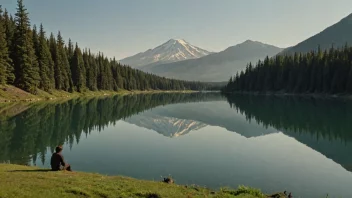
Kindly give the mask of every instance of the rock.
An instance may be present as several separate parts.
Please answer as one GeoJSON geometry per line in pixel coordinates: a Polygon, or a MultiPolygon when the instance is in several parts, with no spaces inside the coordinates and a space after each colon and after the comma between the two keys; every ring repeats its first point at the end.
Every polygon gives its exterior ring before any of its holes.
{"type": "Polygon", "coordinates": [[[175,181],[171,178],[164,178],[163,181],[164,183],[173,184],[174,182],[175,181]]]}

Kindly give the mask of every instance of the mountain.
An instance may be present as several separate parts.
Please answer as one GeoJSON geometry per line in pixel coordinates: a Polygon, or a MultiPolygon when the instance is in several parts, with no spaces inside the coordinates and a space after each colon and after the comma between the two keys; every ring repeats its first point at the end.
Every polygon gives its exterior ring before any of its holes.
{"type": "Polygon", "coordinates": [[[249,62],[255,62],[268,56],[273,56],[282,51],[282,49],[274,46],[255,41],[248,40],[235,46],[230,47],[225,50],[218,53],[214,53],[197,59],[188,60],[165,64],[146,66],[141,68],[141,70],[163,76],[173,78],[184,80],[192,80],[212,82],[217,81],[227,81],[231,75],[235,75],[236,72],[246,67],[249,62]]]}
{"type": "Polygon", "coordinates": [[[185,60],[199,58],[211,54],[211,52],[205,50],[198,47],[194,46],[182,39],[171,39],[163,44],[153,49],[150,49],[146,51],[124,59],[120,60],[120,63],[136,68],[139,68],[146,65],[154,65],[158,64],[175,62],[185,60]]]}
{"type": "Polygon", "coordinates": [[[343,47],[346,43],[352,46],[352,14],[351,14],[341,20],[337,23],[327,28],[321,32],[311,37],[292,47],[286,49],[279,54],[292,54],[296,52],[300,52],[304,53],[308,52],[312,50],[317,50],[319,45],[322,50],[329,49],[333,44],[335,48],[336,47],[343,47]]]}

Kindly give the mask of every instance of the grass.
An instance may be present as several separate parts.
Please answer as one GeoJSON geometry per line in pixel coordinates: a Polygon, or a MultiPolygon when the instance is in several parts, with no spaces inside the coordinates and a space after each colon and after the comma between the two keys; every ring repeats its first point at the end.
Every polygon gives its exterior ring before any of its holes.
{"type": "Polygon", "coordinates": [[[185,92],[189,93],[194,92],[194,91],[185,90],[187,91],[172,90],[168,91],[154,90],[148,90],[144,91],[134,90],[130,91],[126,90],[112,91],[91,91],[87,90],[87,91],[81,93],[77,92],[72,93],[60,90],[51,90],[50,92],[46,92],[38,89],[38,93],[35,95],[31,94],[11,85],[0,85],[0,103],[7,102],[18,102],[23,101],[28,102],[48,100],[56,100],[69,99],[81,97],[91,97],[104,96],[121,95],[132,94],[155,93],[166,93],[181,92],[185,92]]]}
{"type": "Polygon", "coordinates": [[[120,176],[106,176],[97,174],[78,172],[65,172],[67,171],[53,172],[45,169],[41,169],[34,167],[23,166],[7,164],[0,164],[0,198],[25,197],[47,198],[66,197],[71,198],[81,197],[114,198],[130,198],[134,197],[145,198],[159,198],[163,197],[188,198],[206,197],[213,198],[258,198],[269,197],[262,194],[259,190],[241,186],[238,190],[222,189],[216,192],[209,189],[195,186],[184,186],[173,184],[168,184],[161,182],[139,180],[120,176]]]}

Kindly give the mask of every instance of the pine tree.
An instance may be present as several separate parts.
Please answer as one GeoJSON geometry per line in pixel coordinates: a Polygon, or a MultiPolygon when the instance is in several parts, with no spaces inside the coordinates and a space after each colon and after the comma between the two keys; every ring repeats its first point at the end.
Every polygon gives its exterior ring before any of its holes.
{"type": "MultiPolygon", "coordinates": [[[[46,41],[45,32],[43,28],[42,23],[40,26],[39,39],[38,37],[35,46],[36,44],[36,53],[40,70],[40,83],[39,87],[45,91],[48,91],[55,88],[54,75],[54,63],[52,59],[50,51],[46,41]]],[[[33,37],[34,39],[32,40],[35,40],[35,36],[33,37]]]]}
{"type": "Polygon", "coordinates": [[[16,79],[15,80],[15,85],[20,88],[31,93],[36,94],[37,92],[37,88],[39,84],[39,70],[38,65],[33,47],[31,31],[30,30],[30,24],[27,11],[23,4],[23,0],[18,0],[17,2],[18,6],[15,20],[16,22],[16,26],[13,43],[14,47],[13,55],[13,63],[14,61],[16,79]]]}
{"type": "Polygon", "coordinates": [[[11,16],[10,18],[6,9],[5,10],[4,15],[2,19],[3,19],[3,24],[5,36],[5,41],[7,45],[8,54],[7,61],[8,64],[6,70],[6,80],[7,84],[13,84],[15,79],[13,62],[11,58],[12,46],[13,35],[14,35],[15,24],[11,16]]]}
{"type": "Polygon", "coordinates": [[[62,80],[63,78],[61,72],[61,68],[59,64],[61,61],[59,60],[60,58],[58,51],[57,44],[57,42],[53,34],[54,33],[51,33],[49,41],[49,46],[52,59],[54,64],[54,69],[53,67],[54,72],[55,88],[56,89],[61,90],[62,88],[62,80]]]}
{"type": "Polygon", "coordinates": [[[36,25],[33,25],[32,36],[33,47],[35,51],[36,56],[37,55],[39,47],[39,41],[37,29],[36,25]]]}
{"type": "Polygon", "coordinates": [[[67,56],[70,61],[71,61],[72,57],[73,59],[74,53],[74,49],[71,39],[69,39],[67,50],[67,56]]]}
{"type": "Polygon", "coordinates": [[[4,19],[2,15],[2,9],[0,5],[0,84],[2,84],[2,85],[7,83],[7,79],[9,74],[8,69],[10,69],[10,65],[11,61],[9,57],[8,48],[6,40],[6,34],[4,26],[4,19]]]}
{"type": "Polygon", "coordinates": [[[14,34],[16,25],[14,19],[13,21],[13,17],[9,15],[6,9],[5,8],[4,17],[4,26],[6,37],[7,44],[10,56],[10,58],[13,50],[12,40],[13,41],[14,39],[14,34]]]}
{"type": "Polygon", "coordinates": [[[97,89],[96,82],[96,68],[94,59],[91,54],[90,51],[85,50],[85,51],[83,54],[84,65],[86,70],[86,84],[88,89],[94,91],[98,90],[97,89]]]}
{"type": "Polygon", "coordinates": [[[96,59],[97,69],[97,84],[98,90],[104,90],[104,86],[102,85],[104,85],[103,80],[104,82],[104,74],[103,65],[102,56],[100,52],[99,52],[96,59]]]}
{"type": "Polygon", "coordinates": [[[86,87],[86,72],[85,70],[83,57],[81,51],[76,42],[76,45],[72,59],[71,68],[73,84],[75,88],[75,90],[79,92],[83,92],[86,87]]]}
{"type": "Polygon", "coordinates": [[[62,37],[60,31],[58,34],[57,41],[58,59],[58,66],[60,69],[61,79],[60,86],[62,90],[68,91],[72,92],[73,85],[71,75],[70,65],[69,62],[65,49],[65,45],[62,37]]]}
{"type": "Polygon", "coordinates": [[[97,78],[98,72],[97,63],[95,57],[91,52],[89,49],[88,53],[89,63],[89,69],[88,67],[89,73],[89,77],[88,75],[87,79],[89,82],[89,86],[92,91],[98,90],[97,83],[97,78]]]}

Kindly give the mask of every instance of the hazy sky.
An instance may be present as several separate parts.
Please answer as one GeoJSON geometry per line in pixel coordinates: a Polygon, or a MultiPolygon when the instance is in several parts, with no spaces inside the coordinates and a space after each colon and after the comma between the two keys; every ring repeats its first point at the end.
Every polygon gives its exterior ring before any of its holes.
{"type": "MultiPolygon", "coordinates": [[[[325,28],[335,23],[352,12],[352,0],[346,0],[220,0],[23,0],[30,14],[32,24],[38,24],[42,22],[46,31],[56,33],[59,29],[66,41],[69,37],[83,47],[90,47],[94,52],[101,51],[110,57],[114,56],[119,59],[153,48],[171,38],[182,38],[194,45],[198,46],[211,51],[219,51],[248,39],[255,40],[281,47],[287,47],[295,44],[321,31],[325,28]]],[[[16,0],[0,0],[0,4],[14,14],[16,6],[16,0]]]]}

